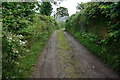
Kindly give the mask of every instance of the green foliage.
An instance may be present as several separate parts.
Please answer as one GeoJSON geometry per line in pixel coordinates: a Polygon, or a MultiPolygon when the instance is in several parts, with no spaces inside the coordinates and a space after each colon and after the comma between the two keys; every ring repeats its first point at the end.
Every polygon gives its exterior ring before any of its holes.
{"type": "Polygon", "coordinates": [[[81,4],[78,3],[77,8],[76,6],[77,10],[83,10],[85,8],[85,4],[81,2],[81,4]]]}
{"type": "Polygon", "coordinates": [[[12,31],[16,33],[15,30],[19,30],[23,28],[28,26],[26,23],[30,24],[30,22],[28,22],[33,20],[33,14],[36,13],[32,10],[35,6],[35,3],[25,3],[13,2],[9,3],[7,2],[3,2],[2,5],[2,10],[3,16],[2,14],[3,20],[3,27],[6,28],[8,28],[6,29],[12,31]]]}
{"type": "Polygon", "coordinates": [[[120,19],[119,21],[120,13],[119,15],[120,9],[120,2],[114,2],[116,3],[109,2],[111,3],[103,2],[87,2],[89,3],[84,3],[78,4],[77,9],[81,11],[73,15],[66,20],[66,30],[76,37],[76,39],[80,41],[82,43],[90,50],[95,54],[98,56],[99,56],[104,60],[105,60],[107,64],[113,68],[115,70],[119,72],[120,72],[120,26],[120,19]]]}
{"type": "Polygon", "coordinates": [[[64,7],[61,7],[57,8],[57,10],[56,17],[60,17],[69,16],[68,9],[64,7]]]}
{"type": "Polygon", "coordinates": [[[60,29],[65,28],[65,22],[59,22],[58,20],[57,25],[57,29],[60,29]]]}
{"type": "Polygon", "coordinates": [[[10,77],[8,78],[12,77],[10,78],[15,77],[12,75],[16,75],[17,70],[16,72],[15,70],[19,64],[18,59],[20,57],[27,53],[28,49],[26,47],[27,42],[22,35],[16,35],[9,32],[4,32],[3,30],[3,35],[2,40],[3,38],[2,45],[3,43],[2,47],[3,47],[2,53],[3,51],[2,58],[2,63],[3,69],[2,67],[3,72],[2,70],[3,76],[4,79],[5,77],[7,78],[10,77]]]}
{"type": "Polygon", "coordinates": [[[52,12],[52,6],[50,2],[42,2],[40,6],[40,14],[50,16],[52,12]]]}
{"type": "Polygon", "coordinates": [[[35,64],[40,53],[39,52],[44,46],[44,45],[48,39],[50,35],[55,28],[55,27],[57,24],[54,18],[47,16],[40,15],[36,13],[35,12],[33,9],[35,4],[38,4],[36,3],[28,3],[30,2],[22,3],[17,3],[13,2],[9,3],[5,2],[3,4],[2,10],[3,8],[3,19],[2,44],[3,47],[2,52],[3,53],[2,60],[3,58],[2,63],[3,68],[2,71],[3,75],[1,76],[4,78],[28,78],[31,70],[32,70],[32,66],[35,64]]]}

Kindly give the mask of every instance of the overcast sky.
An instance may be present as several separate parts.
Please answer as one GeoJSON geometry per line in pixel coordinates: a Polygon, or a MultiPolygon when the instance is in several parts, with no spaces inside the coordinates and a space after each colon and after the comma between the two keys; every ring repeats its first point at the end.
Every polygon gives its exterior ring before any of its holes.
{"type": "Polygon", "coordinates": [[[92,1],[90,0],[67,0],[63,1],[60,5],[60,6],[57,6],[53,5],[53,11],[57,10],[55,9],[61,6],[63,7],[68,8],[69,15],[71,15],[75,13],[76,13],[76,9],[77,3],[79,3],[84,2],[82,3],[92,1]]]}
{"type": "MultiPolygon", "coordinates": [[[[76,9],[77,3],[79,3],[83,2],[83,3],[91,1],[92,0],[63,0],[65,1],[61,2],[62,3],[58,6],[53,5],[52,8],[53,6],[53,11],[56,11],[56,7],[57,8],[61,6],[67,8],[68,8],[68,12],[70,16],[71,15],[75,13],[76,13],[76,9]]],[[[40,1],[42,0],[38,0],[36,1],[40,1]]],[[[48,0],[46,0],[46,1],[47,1],[48,0]]],[[[59,1],[61,0],[58,0],[59,1]]],[[[53,13],[52,14],[53,16],[53,13]]],[[[57,0],[56,0],[56,1],[57,1],[57,0]]]]}

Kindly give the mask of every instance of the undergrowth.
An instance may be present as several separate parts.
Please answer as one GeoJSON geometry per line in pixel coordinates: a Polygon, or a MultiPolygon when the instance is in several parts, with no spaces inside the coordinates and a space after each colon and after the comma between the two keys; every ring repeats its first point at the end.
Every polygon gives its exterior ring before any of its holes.
{"type": "Polygon", "coordinates": [[[70,32],[71,34],[75,36],[76,39],[84,45],[93,53],[102,59],[107,63],[107,65],[114,69],[116,71],[120,73],[120,26],[120,19],[119,21],[120,13],[119,15],[120,9],[120,2],[115,2],[117,3],[111,2],[112,3],[102,2],[97,2],[99,3],[91,2],[87,2],[89,3],[84,3],[78,4],[77,9],[80,11],[75,14],[72,15],[68,18],[67,19],[65,24],[66,26],[66,31],[70,32]]]}
{"type": "Polygon", "coordinates": [[[2,77],[3,79],[14,78],[29,78],[31,72],[33,67],[37,60],[37,56],[38,58],[40,54],[40,52],[44,47],[44,46],[50,35],[55,29],[56,24],[57,26],[55,19],[52,17],[38,14],[33,11],[34,8],[37,3],[16,3],[15,2],[11,3],[6,3],[6,2],[2,4],[3,14],[3,21],[2,38],[2,73],[2,77]],[[18,15],[19,14],[21,15],[18,15]]]}
{"type": "Polygon", "coordinates": [[[79,32],[71,32],[73,33],[69,32],[69,33],[73,35],[76,40],[81,43],[87,48],[88,48],[88,50],[92,51],[90,52],[94,54],[99,58],[100,58],[110,67],[114,70],[119,73],[120,65],[119,67],[120,63],[120,55],[116,54],[118,55],[114,54],[109,54],[111,53],[107,52],[107,46],[105,45],[101,45],[102,42],[100,41],[99,40],[97,36],[97,35],[92,34],[83,32],[83,31],[79,32]]]}

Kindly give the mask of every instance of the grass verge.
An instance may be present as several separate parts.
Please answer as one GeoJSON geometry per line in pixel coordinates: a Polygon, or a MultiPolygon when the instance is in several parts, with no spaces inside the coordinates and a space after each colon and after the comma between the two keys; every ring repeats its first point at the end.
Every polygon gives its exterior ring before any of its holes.
{"type": "Polygon", "coordinates": [[[57,33],[57,44],[58,58],[60,62],[59,63],[61,64],[59,64],[62,68],[61,69],[61,73],[60,71],[61,75],[60,77],[63,78],[78,78],[82,75],[79,74],[80,70],[76,70],[77,68],[75,67],[79,67],[78,61],[74,58],[75,54],[74,56],[73,50],[65,36],[63,32],[61,31],[63,30],[59,30],[57,33]]]}
{"type": "Polygon", "coordinates": [[[105,45],[102,45],[96,44],[96,41],[95,43],[93,38],[91,38],[91,35],[89,38],[89,34],[85,33],[77,32],[70,32],[69,30],[69,33],[73,35],[76,40],[82,44],[89,50],[94,54],[101,59],[110,67],[119,74],[120,74],[120,55],[118,54],[119,55],[113,54],[111,54],[106,51],[106,49],[107,49],[105,45]]]}
{"type": "MultiPolygon", "coordinates": [[[[34,40],[30,39],[32,40],[30,46],[29,44],[30,48],[30,52],[25,55],[20,57],[18,61],[19,63],[18,67],[17,65],[18,68],[17,69],[19,69],[19,72],[16,72],[19,74],[16,74],[15,78],[29,78],[31,76],[31,72],[34,70],[34,66],[37,62],[38,57],[41,55],[41,51],[42,51],[46,43],[51,35],[51,32],[48,36],[48,34],[45,35],[47,36],[45,39],[43,35],[42,39],[37,39],[39,40],[32,39],[34,40]]],[[[14,70],[16,71],[18,70],[14,70]]]]}

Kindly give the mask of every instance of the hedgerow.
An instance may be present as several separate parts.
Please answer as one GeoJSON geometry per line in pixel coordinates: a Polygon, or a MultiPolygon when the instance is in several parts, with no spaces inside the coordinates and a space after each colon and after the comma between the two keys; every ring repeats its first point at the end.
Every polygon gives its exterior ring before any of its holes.
{"type": "Polygon", "coordinates": [[[3,22],[2,39],[2,62],[3,70],[2,68],[3,78],[24,78],[29,77],[31,71],[33,66],[37,60],[38,57],[40,53],[39,53],[43,48],[50,35],[53,31],[55,29],[55,25],[57,25],[57,24],[54,18],[36,13],[34,9],[36,4],[39,4],[36,2],[32,3],[26,2],[13,2],[7,3],[9,2],[3,2],[2,5],[3,22]]]}
{"type": "Polygon", "coordinates": [[[75,38],[85,45],[87,47],[95,54],[100,57],[110,66],[115,70],[119,72],[120,72],[120,26],[120,19],[119,21],[120,13],[120,2],[90,2],[86,3],[82,3],[77,6],[78,10],[80,10],[79,12],[73,15],[66,20],[66,30],[71,33],[71,34],[75,36],[75,38]]]}

